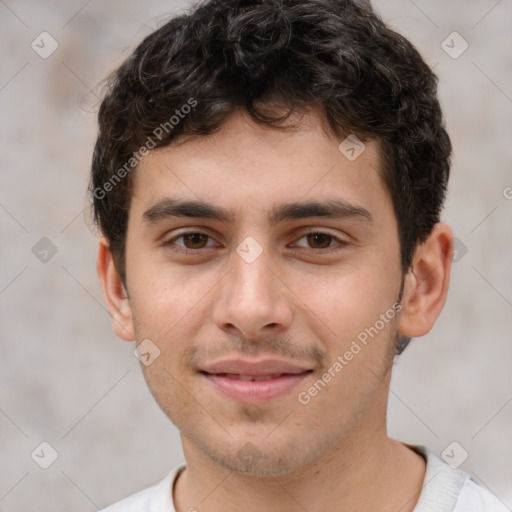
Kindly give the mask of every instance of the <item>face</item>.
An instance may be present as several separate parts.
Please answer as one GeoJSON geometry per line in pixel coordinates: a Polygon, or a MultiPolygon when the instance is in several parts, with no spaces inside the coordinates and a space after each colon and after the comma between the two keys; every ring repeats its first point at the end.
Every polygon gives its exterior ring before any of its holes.
{"type": "Polygon", "coordinates": [[[214,135],[194,139],[156,151],[145,158],[136,171],[126,242],[126,267],[131,327],[149,363],[142,366],[147,383],[160,406],[181,431],[185,452],[195,452],[230,470],[262,475],[282,475],[304,467],[368,431],[375,432],[376,424],[385,427],[386,388],[382,383],[392,364],[400,306],[396,305],[402,283],[397,225],[390,196],[381,179],[378,143],[369,141],[360,156],[351,162],[338,148],[340,141],[326,134],[316,117],[310,116],[295,130],[283,131],[255,125],[242,114],[236,114],[214,135]]]}

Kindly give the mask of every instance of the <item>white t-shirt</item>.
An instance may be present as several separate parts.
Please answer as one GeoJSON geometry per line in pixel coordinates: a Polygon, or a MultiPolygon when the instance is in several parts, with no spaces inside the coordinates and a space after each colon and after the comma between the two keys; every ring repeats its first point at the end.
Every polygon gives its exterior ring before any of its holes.
{"type": "MultiPolygon", "coordinates": [[[[421,454],[426,460],[426,472],[420,496],[413,512],[510,512],[507,506],[488,490],[477,483],[466,473],[459,469],[455,469],[444,463],[432,452],[424,446],[407,445],[421,454]]],[[[180,472],[184,469],[186,465],[181,465],[174,469],[158,484],[138,492],[126,498],[103,510],[103,512],[175,512],[172,496],[172,489],[175,481],[180,472]]]]}

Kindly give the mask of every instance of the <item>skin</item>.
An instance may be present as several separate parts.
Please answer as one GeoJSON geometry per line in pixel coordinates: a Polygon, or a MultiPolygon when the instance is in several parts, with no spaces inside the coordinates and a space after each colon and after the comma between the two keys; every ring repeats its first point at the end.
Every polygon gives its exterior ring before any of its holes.
{"type": "Polygon", "coordinates": [[[447,224],[437,223],[427,241],[417,247],[409,273],[402,276],[397,226],[391,197],[380,176],[379,143],[368,141],[364,152],[352,163],[338,149],[339,140],[325,132],[316,114],[306,115],[297,127],[284,131],[256,125],[241,112],[232,116],[215,135],[193,138],[150,153],[136,170],[126,243],[126,290],[123,285],[105,239],[100,240],[97,267],[117,335],[126,340],[151,340],[161,352],[151,365],[142,366],[147,383],[159,405],[180,430],[187,464],[172,493],[177,511],[267,511],[414,510],[426,470],[423,458],[401,443],[387,437],[386,410],[397,332],[416,338],[429,332],[444,305],[449,283],[453,234],[447,224]],[[277,358],[308,366],[313,371],[289,393],[260,404],[243,404],[221,394],[196,371],[203,364],[229,356],[250,359],[277,358]],[[287,219],[270,226],[266,212],[282,203],[337,199],[370,212],[372,221],[360,216],[287,219]],[[389,322],[305,405],[298,400],[298,393],[309,389],[350,347],[359,334],[393,306],[399,295],[403,279],[402,312],[389,322]],[[205,201],[231,211],[232,222],[204,218],[166,217],[151,223],[143,218],[146,211],[167,197],[205,201]],[[263,249],[253,263],[246,262],[235,250],[250,235],[263,249]],[[185,228],[209,237],[177,238],[185,228]],[[306,237],[307,232],[326,233],[322,238],[306,237]],[[193,254],[178,252],[187,247],[193,254]]]}

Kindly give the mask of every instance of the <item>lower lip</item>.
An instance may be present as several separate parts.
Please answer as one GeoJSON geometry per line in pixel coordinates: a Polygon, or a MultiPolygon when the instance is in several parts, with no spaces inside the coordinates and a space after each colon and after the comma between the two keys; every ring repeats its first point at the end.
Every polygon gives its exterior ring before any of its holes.
{"type": "Polygon", "coordinates": [[[259,381],[247,381],[230,378],[224,376],[208,374],[201,374],[209,381],[220,391],[224,394],[236,400],[247,403],[261,403],[278,397],[287,393],[306,377],[311,372],[304,372],[296,375],[290,374],[271,379],[259,381]]]}

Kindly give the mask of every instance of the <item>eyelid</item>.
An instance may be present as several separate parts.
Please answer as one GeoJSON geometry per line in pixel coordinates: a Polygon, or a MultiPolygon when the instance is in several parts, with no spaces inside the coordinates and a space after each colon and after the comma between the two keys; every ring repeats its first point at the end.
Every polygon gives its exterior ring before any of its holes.
{"type": "Polygon", "coordinates": [[[316,253],[329,252],[335,250],[337,245],[344,247],[350,243],[346,240],[345,240],[323,228],[314,228],[306,231],[302,231],[297,241],[301,239],[310,234],[319,234],[326,235],[332,238],[338,244],[331,245],[327,247],[322,249],[318,249],[301,246],[297,246],[316,253]]]}
{"type": "MultiPolygon", "coordinates": [[[[332,233],[324,228],[310,228],[306,231],[301,231],[295,234],[295,243],[310,234],[319,234],[326,235],[332,238],[336,243],[325,248],[318,249],[302,246],[290,246],[294,248],[298,247],[318,254],[330,252],[343,249],[349,242],[332,233]]],[[[173,246],[176,240],[186,235],[197,234],[203,235],[207,237],[211,240],[214,240],[213,236],[207,232],[201,229],[183,229],[185,230],[174,234],[171,238],[162,237],[164,246],[173,246]]],[[[190,249],[184,246],[176,245],[178,247],[177,251],[192,254],[197,254],[216,245],[208,245],[204,247],[196,249],[190,249]]]]}
{"type": "MultiPolygon", "coordinates": [[[[162,237],[162,244],[165,246],[170,246],[174,244],[176,240],[183,237],[187,235],[198,234],[208,237],[211,240],[215,240],[211,234],[200,229],[187,229],[178,233],[174,233],[172,237],[168,238],[166,236],[162,237]]],[[[193,253],[197,253],[202,250],[213,247],[213,245],[206,246],[202,248],[198,249],[190,249],[184,246],[176,245],[183,251],[193,253]]]]}

